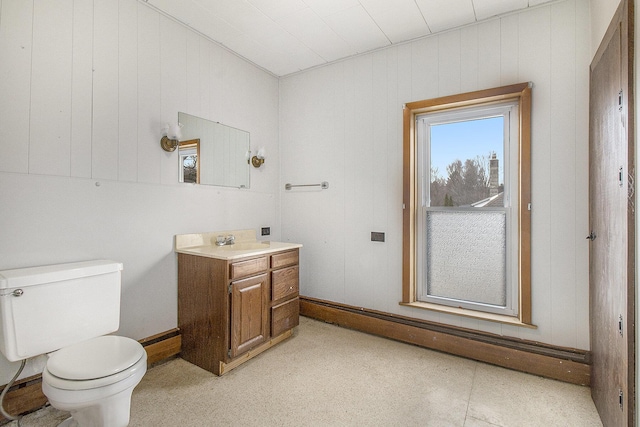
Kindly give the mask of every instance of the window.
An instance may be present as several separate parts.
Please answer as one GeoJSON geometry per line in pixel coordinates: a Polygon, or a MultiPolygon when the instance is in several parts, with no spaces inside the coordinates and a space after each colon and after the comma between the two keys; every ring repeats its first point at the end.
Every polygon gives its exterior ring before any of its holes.
{"type": "Polygon", "coordinates": [[[505,87],[407,104],[404,113],[404,196],[403,303],[416,306],[512,323],[531,324],[530,286],[530,86],[526,83],[505,87]]]}
{"type": "Polygon", "coordinates": [[[200,170],[199,166],[200,142],[199,138],[193,140],[185,141],[181,141],[179,145],[179,182],[184,183],[200,183],[200,170]]]}

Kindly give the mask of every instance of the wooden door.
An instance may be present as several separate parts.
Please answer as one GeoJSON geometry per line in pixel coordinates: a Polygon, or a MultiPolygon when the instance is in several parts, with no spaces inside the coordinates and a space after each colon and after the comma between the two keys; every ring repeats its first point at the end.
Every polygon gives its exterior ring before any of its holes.
{"type": "Polygon", "coordinates": [[[591,386],[592,396],[605,427],[633,426],[635,413],[635,349],[634,307],[635,289],[635,220],[634,187],[635,175],[633,155],[633,94],[631,73],[633,56],[629,49],[632,36],[629,23],[632,19],[628,1],[623,1],[615,16],[591,65],[590,88],[590,180],[589,184],[590,242],[590,324],[592,356],[591,386]]]}
{"type": "Polygon", "coordinates": [[[269,308],[270,296],[268,274],[264,274],[232,282],[231,299],[231,337],[230,354],[232,358],[245,352],[265,341],[269,335],[269,308]]]}

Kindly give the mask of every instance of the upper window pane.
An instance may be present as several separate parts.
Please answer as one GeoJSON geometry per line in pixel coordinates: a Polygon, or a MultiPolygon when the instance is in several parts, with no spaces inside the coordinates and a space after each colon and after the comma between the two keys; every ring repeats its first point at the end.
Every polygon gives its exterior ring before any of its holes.
{"type": "Polygon", "coordinates": [[[497,116],[429,125],[429,151],[428,156],[430,176],[429,198],[431,207],[504,207],[503,195],[504,189],[504,152],[505,118],[501,115],[497,116]]]}

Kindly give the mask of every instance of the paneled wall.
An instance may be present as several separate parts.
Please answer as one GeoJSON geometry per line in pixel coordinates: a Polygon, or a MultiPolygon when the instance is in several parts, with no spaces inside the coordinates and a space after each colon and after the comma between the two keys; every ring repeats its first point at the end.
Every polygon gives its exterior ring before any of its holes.
{"type": "Polygon", "coordinates": [[[591,21],[591,52],[592,56],[595,54],[614,15],[622,0],[589,0],[591,21]]]}
{"type": "Polygon", "coordinates": [[[306,244],[301,254],[301,295],[568,347],[589,349],[588,308],[588,185],[588,82],[590,55],[589,9],[587,1],[566,0],[367,54],[280,79],[280,118],[281,184],[329,181],[330,189],[286,191],[282,194],[282,238],[306,244]],[[533,271],[532,298],[533,320],[538,329],[526,329],[400,306],[401,295],[402,195],[402,105],[408,102],[516,83],[533,81],[532,146],[532,263],[533,271]],[[386,243],[370,242],[371,231],[386,232],[386,243]]]}
{"type": "MultiPolygon", "coordinates": [[[[102,258],[113,259],[124,263],[120,334],[138,339],[177,327],[177,271],[172,239],[175,234],[270,226],[274,238],[279,238],[278,79],[136,0],[0,0],[0,269],[102,258]],[[252,150],[264,146],[269,156],[261,169],[252,168],[250,190],[178,184],[178,154],[163,152],[159,143],[164,122],[176,122],[180,111],[250,131],[252,150]]],[[[0,356],[0,377],[10,378],[15,368],[0,356]]],[[[38,372],[38,361],[33,362],[24,375],[38,372]]]]}

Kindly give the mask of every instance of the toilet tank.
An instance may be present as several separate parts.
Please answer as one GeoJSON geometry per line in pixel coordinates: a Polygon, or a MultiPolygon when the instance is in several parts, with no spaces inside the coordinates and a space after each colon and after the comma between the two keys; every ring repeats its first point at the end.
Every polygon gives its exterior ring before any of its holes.
{"type": "Polygon", "coordinates": [[[9,361],[17,361],[53,351],[68,345],[113,332],[119,328],[122,263],[106,260],[89,261],[0,271],[0,350],[9,361]]]}

